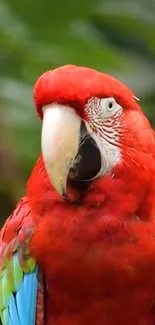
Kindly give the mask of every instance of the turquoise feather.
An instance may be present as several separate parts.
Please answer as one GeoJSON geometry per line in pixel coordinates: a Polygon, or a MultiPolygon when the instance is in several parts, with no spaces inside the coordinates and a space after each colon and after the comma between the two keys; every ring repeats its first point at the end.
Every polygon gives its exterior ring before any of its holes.
{"type": "Polygon", "coordinates": [[[36,315],[37,294],[38,288],[38,282],[37,278],[38,272],[38,268],[34,260],[27,253],[28,261],[24,260],[23,268],[19,261],[18,252],[18,248],[17,250],[7,264],[5,259],[5,267],[0,267],[0,319],[3,325],[35,325],[36,315]],[[28,272],[24,272],[25,269],[28,272]]]}

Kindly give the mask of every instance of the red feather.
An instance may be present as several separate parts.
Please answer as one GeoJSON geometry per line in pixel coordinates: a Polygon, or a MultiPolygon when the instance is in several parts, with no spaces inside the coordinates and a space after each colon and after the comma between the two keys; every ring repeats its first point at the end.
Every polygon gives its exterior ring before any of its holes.
{"type": "MultiPolygon", "coordinates": [[[[155,288],[155,277],[154,273],[155,263],[155,229],[154,212],[155,204],[154,189],[150,187],[150,193],[145,194],[143,190],[144,186],[143,181],[149,182],[152,172],[139,169],[135,166],[134,171],[129,167],[126,172],[118,168],[114,178],[106,177],[95,182],[81,201],[81,205],[76,201],[77,197],[69,188],[72,204],[68,204],[62,201],[53,189],[47,177],[41,157],[33,172],[28,185],[28,195],[31,201],[34,218],[38,224],[35,228],[35,232],[31,242],[31,250],[39,263],[46,280],[46,305],[47,325],[54,323],[60,325],[73,324],[91,325],[98,324],[111,325],[116,324],[137,325],[152,325],[155,318],[154,308],[155,288]],[[140,201],[143,207],[140,221],[140,201]],[[141,172],[146,173],[146,177],[142,176],[141,172]]],[[[152,163],[151,159],[150,168],[152,163]]]]}
{"type": "Polygon", "coordinates": [[[140,110],[140,108],[136,101],[135,101],[133,92],[126,86],[122,83],[116,79],[106,74],[100,73],[95,70],[83,67],[79,67],[72,65],[67,65],[44,73],[37,81],[34,90],[34,101],[39,115],[42,119],[42,107],[49,104],[53,102],[57,102],[60,104],[67,104],[75,108],[77,112],[82,118],[86,118],[84,107],[88,100],[93,97],[97,97],[101,98],[108,97],[114,97],[120,105],[126,108],[131,109],[140,110]]]}

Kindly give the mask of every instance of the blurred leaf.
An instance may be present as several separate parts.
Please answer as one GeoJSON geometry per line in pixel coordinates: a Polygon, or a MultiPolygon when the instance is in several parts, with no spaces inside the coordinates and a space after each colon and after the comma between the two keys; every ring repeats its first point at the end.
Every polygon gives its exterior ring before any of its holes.
{"type": "MultiPolygon", "coordinates": [[[[33,100],[33,87],[37,78],[46,70],[53,69],[57,66],[70,63],[92,67],[111,74],[124,82],[133,89],[136,95],[141,98],[141,104],[150,119],[152,124],[155,125],[154,101],[155,85],[154,81],[155,61],[155,0],[116,0],[91,0],[65,1],[59,0],[55,1],[47,0],[38,2],[37,0],[26,0],[20,1],[0,0],[0,36],[1,40],[0,57],[1,72],[0,77],[0,94],[3,104],[3,122],[7,130],[8,138],[6,142],[7,152],[11,152],[10,159],[14,156],[20,169],[21,183],[25,182],[40,152],[40,143],[41,123],[36,116],[33,100]],[[13,144],[9,140],[10,134],[13,139],[13,144]]],[[[1,184],[1,192],[5,202],[8,200],[8,213],[14,199],[10,198],[10,190],[5,186],[3,177],[1,184]]],[[[4,210],[6,214],[6,202],[4,210]]]]}

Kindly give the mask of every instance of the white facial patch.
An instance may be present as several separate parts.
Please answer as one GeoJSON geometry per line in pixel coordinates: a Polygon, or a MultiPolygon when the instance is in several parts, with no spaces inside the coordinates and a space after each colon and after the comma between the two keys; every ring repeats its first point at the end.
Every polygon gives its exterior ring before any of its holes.
{"type": "Polygon", "coordinates": [[[97,177],[107,174],[111,173],[112,170],[119,161],[121,157],[120,150],[118,144],[119,144],[120,124],[120,117],[122,114],[123,109],[115,100],[112,96],[108,98],[102,98],[104,99],[97,98],[93,98],[89,100],[85,108],[89,119],[89,122],[86,123],[87,130],[91,135],[95,141],[97,145],[100,150],[102,159],[102,164],[101,169],[97,177]]]}

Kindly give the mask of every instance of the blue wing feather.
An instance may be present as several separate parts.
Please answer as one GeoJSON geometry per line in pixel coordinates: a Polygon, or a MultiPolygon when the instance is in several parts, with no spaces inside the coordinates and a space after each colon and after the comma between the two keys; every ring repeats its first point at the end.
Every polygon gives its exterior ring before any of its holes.
{"type": "Polygon", "coordinates": [[[10,298],[9,305],[9,325],[10,325],[10,321],[12,325],[15,325],[13,324],[20,325],[19,319],[18,315],[16,302],[15,297],[12,293],[10,298]]]}
{"type": "Polygon", "coordinates": [[[24,274],[23,280],[19,288],[19,289],[15,295],[12,294],[9,303],[9,315],[12,322],[13,323],[8,325],[35,325],[36,313],[37,292],[38,288],[37,273],[38,275],[38,268],[36,267],[34,271],[30,273],[24,274]]]}
{"type": "Polygon", "coordinates": [[[11,293],[8,299],[6,299],[5,303],[5,307],[3,311],[2,312],[2,320],[1,318],[0,323],[1,325],[1,320],[3,325],[35,325],[36,315],[37,296],[38,288],[38,278],[37,280],[38,272],[38,267],[36,266],[33,272],[27,273],[23,273],[23,278],[20,284],[20,287],[18,284],[18,289],[16,293],[11,293]]]}
{"type": "Polygon", "coordinates": [[[29,321],[28,324],[35,324],[35,316],[36,316],[34,312],[34,310],[36,311],[37,294],[38,284],[37,276],[38,270],[37,266],[36,268],[36,272],[33,272],[31,277],[31,281],[29,281],[29,304],[27,304],[27,314],[29,310],[29,321]],[[30,309],[29,307],[31,303],[31,306],[32,304],[31,310],[28,309],[30,309]]]}

